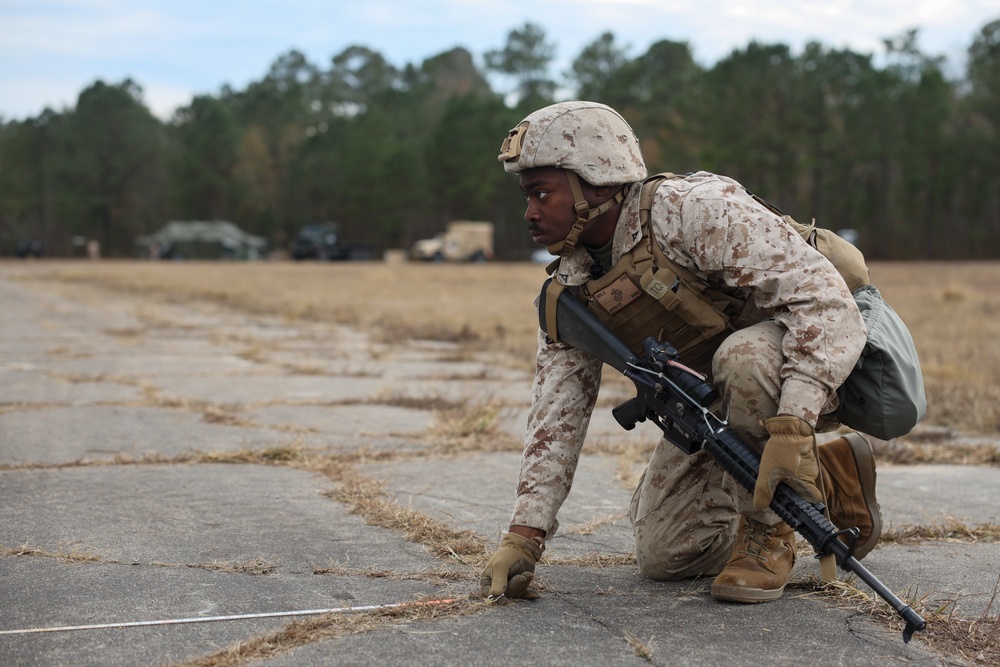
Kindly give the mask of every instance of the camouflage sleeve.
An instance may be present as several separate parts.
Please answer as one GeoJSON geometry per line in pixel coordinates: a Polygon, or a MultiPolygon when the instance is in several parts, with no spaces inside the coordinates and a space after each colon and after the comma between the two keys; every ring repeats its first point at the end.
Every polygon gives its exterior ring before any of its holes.
{"type": "Polygon", "coordinates": [[[783,342],[784,359],[779,412],[799,416],[815,426],[822,408],[851,371],[865,343],[866,331],[857,306],[844,281],[833,265],[806,242],[780,218],[755,202],[740,185],[728,179],[719,179],[693,189],[681,204],[679,237],[681,246],[674,249],[685,254],[708,279],[722,282],[729,287],[749,290],[759,307],[771,311],[777,321],[787,329],[783,342]]]}
{"type": "Polygon", "coordinates": [[[537,361],[525,446],[523,452],[512,525],[522,525],[545,530],[550,537],[557,529],[556,514],[569,493],[600,385],[602,362],[560,343],[547,343],[545,334],[539,330],[537,361]]]}

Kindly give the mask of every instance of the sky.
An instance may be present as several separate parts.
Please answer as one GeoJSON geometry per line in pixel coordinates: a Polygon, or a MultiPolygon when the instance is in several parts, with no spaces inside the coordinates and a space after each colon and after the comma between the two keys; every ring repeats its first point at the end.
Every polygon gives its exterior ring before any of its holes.
{"type": "Polygon", "coordinates": [[[796,55],[809,42],[881,56],[883,40],[918,28],[918,45],[925,54],[946,57],[953,74],[961,74],[966,50],[983,25],[1000,18],[1000,0],[319,0],[0,0],[0,119],[7,121],[37,116],[47,107],[59,111],[74,107],[79,93],[98,80],[114,85],[130,78],[142,87],[144,104],[166,121],[177,107],[187,105],[195,95],[216,95],[225,84],[237,90],[263,78],[276,58],[294,49],[320,68],[327,69],[331,58],[353,44],[369,47],[397,66],[420,65],[423,60],[458,46],[468,49],[482,67],[484,52],[504,47],[508,34],[528,22],[540,26],[557,50],[552,73],[561,75],[585,46],[607,31],[636,58],[661,39],[688,42],[698,63],[708,66],[752,41],[787,44],[796,55]]]}

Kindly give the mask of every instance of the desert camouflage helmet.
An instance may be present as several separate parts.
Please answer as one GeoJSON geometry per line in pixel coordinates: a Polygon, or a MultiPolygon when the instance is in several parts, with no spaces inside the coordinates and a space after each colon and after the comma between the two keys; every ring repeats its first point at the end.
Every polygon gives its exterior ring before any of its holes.
{"type": "Polygon", "coordinates": [[[503,143],[498,159],[509,174],[537,167],[552,167],[564,169],[573,195],[576,221],[564,240],[547,246],[550,253],[565,256],[573,253],[585,225],[622,202],[629,184],[645,179],[647,172],[636,136],[625,120],[613,108],[594,102],[575,101],[554,104],[534,112],[509,132],[503,143]],[[623,186],[611,197],[596,207],[589,206],[581,186],[581,180],[595,186],[623,186]]]}
{"type": "Polygon", "coordinates": [[[573,171],[590,184],[599,186],[624,184],[643,180],[647,175],[638,140],[629,124],[612,108],[599,103],[582,101],[556,103],[533,112],[508,133],[498,157],[507,172],[516,173],[526,169],[549,166],[573,171]]]}

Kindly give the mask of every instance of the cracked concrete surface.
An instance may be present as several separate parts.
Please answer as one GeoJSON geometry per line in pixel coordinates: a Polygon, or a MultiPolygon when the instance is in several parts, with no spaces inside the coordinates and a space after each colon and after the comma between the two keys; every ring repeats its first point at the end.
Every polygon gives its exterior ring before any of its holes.
{"type": "MultiPolygon", "coordinates": [[[[517,440],[524,420],[530,376],[480,360],[447,361],[448,344],[384,345],[349,327],[312,322],[298,323],[201,304],[160,304],[100,291],[9,279],[0,267],[0,632],[36,628],[392,604],[430,598],[466,598],[477,586],[480,559],[507,525],[518,468],[517,440]],[[442,556],[403,529],[374,521],[341,495],[362,481],[396,512],[471,534],[483,552],[463,558],[442,556]],[[495,447],[442,447],[436,407],[470,408],[497,405],[501,421],[495,447]],[[309,452],[308,464],[295,462],[296,452],[309,452]],[[332,464],[350,461],[350,476],[332,464]]],[[[899,625],[796,588],[773,604],[746,606],[718,604],[708,596],[708,581],[650,582],[628,563],[633,544],[626,514],[631,480],[642,462],[624,462],[598,448],[581,462],[573,492],[560,514],[562,532],[551,541],[538,574],[545,593],[539,601],[492,608],[471,600],[458,613],[384,621],[330,638],[302,638],[281,653],[252,655],[243,662],[267,665],[502,665],[524,661],[553,665],[744,665],[773,664],[869,665],[876,662],[938,665],[952,661],[920,640],[903,645],[899,625]],[[603,566],[593,556],[618,557],[603,566]]],[[[271,618],[35,634],[0,634],[0,662],[6,665],[170,665],[205,660],[232,645],[287,631],[293,620],[271,618]]],[[[987,611],[1000,569],[999,544],[925,540],[907,544],[882,543],[864,563],[897,594],[959,601],[957,612],[973,618],[987,611]]],[[[879,470],[881,502],[888,528],[952,518],[973,525],[999,523],[992,492],[1000,481],[998,467],[884,465],[879,470]]],[[[596,415],[590,436],[596,443],[656,435],[624,433],[605,410],[596,415]]],[[[799,580],[817,573],[810,558],[797,563],[799,580]]]]}

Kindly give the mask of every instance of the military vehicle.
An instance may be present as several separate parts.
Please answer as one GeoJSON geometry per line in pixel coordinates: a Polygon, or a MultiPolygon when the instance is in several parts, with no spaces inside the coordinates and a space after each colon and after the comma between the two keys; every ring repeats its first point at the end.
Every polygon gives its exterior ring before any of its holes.
{"type": "Polygon", "coordinates": [[[373,244],[345,242],[340,236],[336,225],[332,223],[311,223],[302,227],[298,233],[292,247],[291,254],[294,260],[313,260],[326,261],[360,259],[370,259],[374,257],[375,250],[373,244]]]}
{"type": "Polygon", "coordinates": [[[494,255],[493,246],[494,227],[492,222],[464,221],[451,221],[447,226],[446,231],[430,239],[419,240],[412,246],[410,255],[413,259],[429,261],[464,261],[481,262],[493,259],[494,255]]]}

